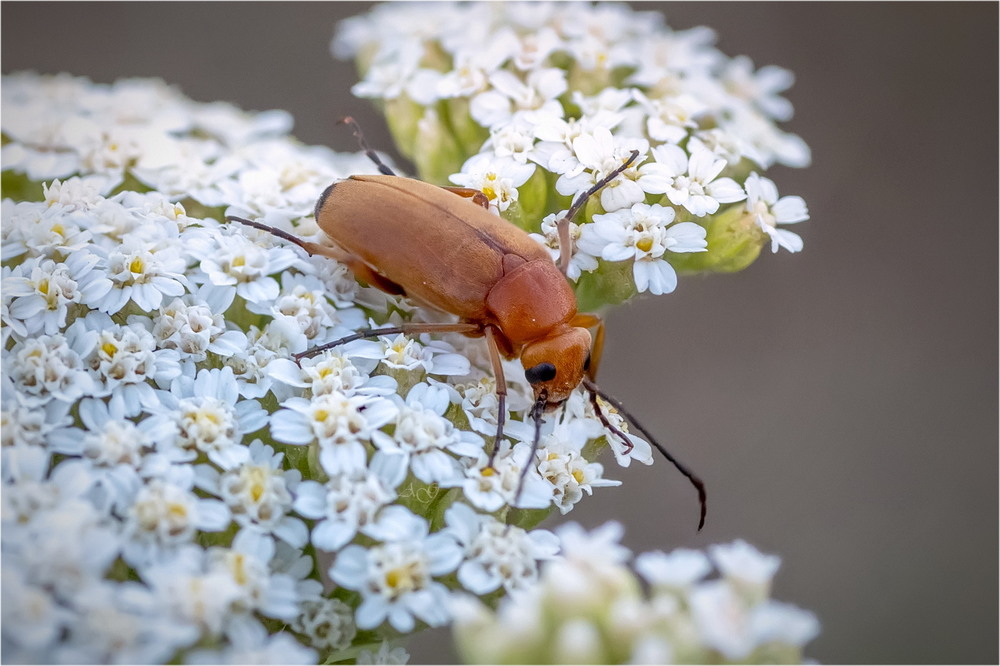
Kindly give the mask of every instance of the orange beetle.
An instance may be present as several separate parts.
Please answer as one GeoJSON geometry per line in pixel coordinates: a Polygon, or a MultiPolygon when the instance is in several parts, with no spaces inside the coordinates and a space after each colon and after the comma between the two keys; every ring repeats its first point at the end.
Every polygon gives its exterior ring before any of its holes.
{"type": "MultiPolygon", "coordinates": [[[[565,276],[570,257],[569,223],[588,197],[612,181],[638,158],[638,151],[579,197],[559,223],[560,267],[553,261],[547,250],[517,227],[490,212],[488,198],[479,190],[438,186],[395,175],[368,146],[353,118],[340,121],[352,126],[362,148],[383,174],[353,176],[328,186],[315,206],[315,219],[334,247],[307,242],[270,226],[236,217],[227,218],[271,233],[296,244],[309,253],[327,256],[347,265],[358,279],[391,294],[400,294],[428,307],[460,317],[458,323],[413,323],[363,331],[295,355],[297,360],[357,339],[400,333],[451,332],[486,338],[497,383],[498,428],[488,465],[492,465],[504,431],[506,388],[500,357],[520,358],[536,400],[530,413],[535,423],[535,439],[530,460],[538,446],[542,413],[559,407],[581,383],[585,386],[601,423],[623,441],[627,453],[633,446],[627,436],[610,422],[597,401],[598,394],[624,414],[698,489],[700,504],[699,531],[704,523],[706,508],[704,484],[672,456],[615,400],[597,388],[593,380],[603,338],[603,322],[595,315],[577,313],[576,297],[565,276]],[[597,327],[596,342],[587,329],[597,327]]],[[[514,501],[516,505],[527,469],[525,465],[514,501]]]]}

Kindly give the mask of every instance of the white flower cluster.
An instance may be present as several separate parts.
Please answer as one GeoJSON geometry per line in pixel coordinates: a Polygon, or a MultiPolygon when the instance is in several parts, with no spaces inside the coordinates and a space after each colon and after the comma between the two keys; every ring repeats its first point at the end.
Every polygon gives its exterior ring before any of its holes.
{"type": "MultiPolygon", "coordinates": [[[[447,599],[457,589],[493,597],[535,584],[539,565],[559,547],[553,534],[506,523],[536,523],[548,509],[566,512],[596,487],[612,485],[592,456],[606,430],[581,394],[545,424],[541,445],[530,459],[534,429],[526,420],[532,393],[516,361],[508,363],[508,434],[491,469],[486,465],[497,421],[496,386],[483,340],[392,337],[357,341],[295,364],[289,355],[370,326],[430,315],[403,300],[358,284],[344,267],[251,228],[219,222],[228,214],[248,216],[318,242],[322,235],[312,217],[315,200],[334,179],[374,170],[366,158],[297,145],[287,134],[290,122],[284,113],[246,114],[228,105],[194,103],[160,82],[136,79],[102,86],[81,78],[17,74],[3,78],[2,328],[2,646],[5,660],[41,662],[307,662],[353,658],[398,661],[405,655],[381,639],[451,621],[447,599]],[[529,467],[518,509],[511,508],[524,466],[529,467]],[[323,591],[323,572],[336,584],[323,591]]],[[[623,463],[652,461],[649,445],[636,437],[632,451],[616,450],[623,463]]]]}
{"type": "Polygon", "coordinates": [[[710,547],[708,555],[689,549],[644,553],[632,559],[630,551],[618,543],[622,532],[621,524],[611,522],[589,534],[573,522],[557,529],[563,551],[544,565],[538,585],[504,598],[495,613],[474,598],[456,599],[454,632],[465,663],[519,664],[600,663],[666,664],[671,663],[803,663],[802,647],[818,634],[820,625],[812,613],[769,598],[772,578],[781,562],[778,557],[764,555],[743,541],[710,547]],[[714,566],[720,576],[708,578],[714,566]]]}
{"type": "MultiPolygon", "coordinates": [[[[800,138],[776,126],[792,116],[792,105],[779,95],[793,84],[792,73],[772,65],[755,71],[748,57],[729,58],[713,47],[714,33],[705,27],[673,32],[658,12],[636,12],[623,3],[556,3],[389,3],[342,23],[332,46],[335,56],[357,58],[364,79],[353,87],[355,95],[381,100],[400,149],[415,161],[425,180],[444,179],[485,192],[496,211],[532,232],[558,256],[558,239],[554,222],[565,214],[570,202],[638,152],[638,158],[597,196],[570,234],[576,241],[569,274],[574,281],[610,262],[630,262],[628,293],[671,293],[678,283],[675,265],[684,270],[736,271],[754,260],[765,240],[794,252],[803,246],[799,236],[778,226],[809,219],[801,197],[778,197],[774,183],[759,174],[776,163],[800,168],[810,163],[809,149],[800,138]]],[[[622,301],[621,293],[603,293],[593,305],[622,301]]]]}

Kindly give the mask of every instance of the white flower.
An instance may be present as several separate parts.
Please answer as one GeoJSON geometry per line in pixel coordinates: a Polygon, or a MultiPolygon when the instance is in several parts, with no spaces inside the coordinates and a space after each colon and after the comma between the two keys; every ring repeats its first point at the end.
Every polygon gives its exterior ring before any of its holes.
{"type": "Polygon", "coordinates": [[[288,386],[305,389],[305,396],[316,396],[339,391],[344,394],[385,395],[394,393],[398,383],[394,378],[384,375],[371,376],[367,373],[375,368],[376,362],[358,358],[352,354],[359,344],[370,350],[375,349],[374,356],[381,352],[381,347],[373,341],[358,341],[303,359],[297,364],[289,359],[281,358],[276,359],[268,365],[268,376],[288,386]]]}
{"type": "Polygon", "coordinates": [[[557,425],[553,432],[542,439],[536,454],[536,462],[539,475],[553,486],[554,494],[554,503],[563,515],[568,513],[582,497],[583,493],[592,494],[595,487],[621,486],[621,481],[603,478],[603,466],[599,463],[589,461],[582,456],[581,448],[594,434],[591,424],[580,419],[557,425]]]}
{"type": "Polygon", "coordinates": [[[241,353],[223,358],[224,365],[232,369],[238,385],[240,395],[245,398],[260,398],[273,389],[278,398],[287,397],[283,391],[273,387],[274,364],[282,361],[292,363],[285,358],[290,354],[304,351],[307,345],[306,338],[297,325],[285,318],[280,318],[269,321],[263,330],[251,325],[247,332],[247,348],[241,353]]]}
{"type": "Polygon", "coordinates": [[[25,580],[21,571],[9,562],[9,557],[0,570],[0,594],[2,598],[0,605],[0,630],[2,634],[5,660],[21,662],[50,663],[55,662],[52,651],[64,630],[74,618],[72,611],[58,603],[50,590],[25,580]]]}
{"type": "Polygon", "coordinates": [[[345,336],[365,326],[366,319],[363,312],[357,307],[337,309],[327,300],[327,287],[318,277],[295,274],[286,270],[281,277],[281,290],[276,298],[265,307],[258,304],[248,304],[248,309],[253,312],[288,318],[296,324],[308,340],[319,343],[345,336]]]}
{"type": "Polygon", "coordinates": [[[101,299],[111,287],[112,282],[93,269],[98,261],[98,257],[83,250],[79,250],[67,258],[65,263],[56,263],[50,259],[32,258],[14,268],[3,280],[4,297],[12,297],[8,322],[22,338],[41,332],[51,336],[66,326],[69,306],[76,303],[89,303],[101,299]]]}
{"type": "Polygon", "coordinates": [[[82,396],[95,393],[97,385],[85,365],[82,357],[89,355],[96,342],[96,335],[84,331],[69,338],[61,334],[53,335],[42,335],[16,343],[4,356],[8,375],[26,404],[41,405],[52,399],[72,403],[82,396]]]}
{"type": "Polygon", "coordinates": [[[294,578],[286,573],[271,571],[269,564],[275,555],[275,545],[272,539],[254,529],[243,528],[235,537],[230,548],[212,548],[206,551],[206,568],[209,573],[219,571],[230,575],[236,587],[236,596],[230,601],[237,618],[242,614],[258,612],[264,616],[289,621],[298,614],[299,597],[294,578]]]}
{"type": "Polygon", "coordinates": [[[531,532],[499,522],[491,516],[477,513],[466,504],[454,503],[445,514],[448,528],[465,550],[465,558],[458,570],[458,581],[468,590],[478,595],[489,594],[502,586],[508,592],[527,588],[536,582],[538,575],[538,560],[550,559],[558,552],[559,542],[555,535],[545,530],[535,530],[531,532]]]}
{"type": "MultiPolygon", "coordinates": [[[[464,482],[462,486],[464,495],[472,505],[482,510],[490,512],[498,510],[505,504],[525,509],[549,508],[553,500],[553,486],[540,476],[535,461],[529,460],[531,444],[523,440],[512,447],[506,437],[500,445],[492,466],[488,466],[488,455],[483,451],[476,459],[467,459],[464,482]],[[515,505],[515,500],[520,488],[520,496],[515,505]],[[527,464],[528,468],[522,477],[522,472],[527,464]]],[[[533,429],[525,427],[522,433],[529,438],[533,437],[533,429]]],[[[512,435],[511,428],[506,427],[505,432],[512,435]]],[[[508,422],[509,426],[517,422],[508,422]]]]}
{"type": "Polygon", "coordinates": [[[385,336],[380,337],[381,351],[376,351],[369,347],[357,347],[357,356],[361,358],[376,358],[389,369],[411,371],[421,368],[428,374],[437,375],[463,375],[468,374],[470,367],[468,359],[460,354],[456,354],[451,346],[440,340],[430,340],[426,335],[421,337],[421,343],[403,334],[393,337],[385,336]]]}
{"type": "Polygon", "coordinates": [[[744,103],[755,106],[769,116],[780,121],[788,120],[792,117],[793,111],[791,103],[778,95],[793,85],[794,77],[790,71],[776,66],[766,66],[753,73],[753,61],[745,56],[737,56],[727,63],[721,74],[722,82],[728,93],[732,95],[744,103]]]}
{"type": "Polygon", "coordinates": [[[54,452],[70,456],[78,456],[90,464],[94,482],[91,497],[97,507],[119,509],[130,505],[143,482],[140,475],[149,456],[154,452],[157,441],[170,438],[174,431],[153,419],[145,419],[136,424],[126,418],[125,407],[122,401],[106,402],[87,397],[78,403],[79,417],[86,429],[63,428],[56,431],[49,437],[49,444],[54,452]]]}
{"type": "Polygon", "coordinates": [[[543,109],[548,112],[557,113],[562,110],[557,98],[567,90],[566,74],[562,69],[542,68],[530,71],[524,81],[513,73],[503,70],[496,71],[488,78],[492,89],[479,94],[472,98],[470,105],[470,115],[482,126],[492,128],[510,121],[515,113],[531,110],[543,109]]]}
{"type": "Polygon", "coordinates": [[[580,243],[581,250],[611,261],[633,260],[633,276],[638,292],[649,291],[654,294],[670,293],[676,288],[677,276],[672,266],[662,258],[665,252],[693,252],[706,250],[705,229],[691,221],[673,224],[675,213],[672,208],[653,204],[635,203],[630,209],[594,216],[594,222],[582,228],[580,243]]]}
{"type": "Polygon", "coordinates": [[[718,178],[727,162],[706,151],[697,151],[689,156],[678,145],[666,144],[652,148],[655,161],[640,168],[640,183],[646,192],[665,194],[673,204],[683,206],[694,215],[699,217],[715,213],[722,204],[743,200],[746,196],[742,188],[730,178],[718,178]]]}
{"type": "Polygon", "coordinates": [[[98,338],[91,352],[84,360],[94,372],[95,377],[101,381],[102,389],[93,395],[101,397],[111,395],[113,401],[123,403],[125,416],[134,416],[143,408],[149,410],[157,408],[161,405],[160,392],[156,391],[147,380],[154,380],[158,386],[165,386],[181,374],[177,352],[172,350],[157,350],[153,336],[149,331],[150,321],[144,317],[130,317],[127,326],[117,325],[106,313],[92,312],[74,326],[83,325],[98,338]]]}
{"type": "Polygon", "coordinates": [[[117,583],[103,581],[99,584],[90,586],[85,593],[76,596],[73,601],[74,620],[67,628],[67,634],[58,646],[56,663],[161,663],[170,659],[177,650],[194,644],[199,635],[194,626],[174,620],[151,590],[136,582],[117,583]]]}
{"type": "Polygon", "coordinates": [[[754,216],[759,227],[770,236],[772,252],[776,252],[780,246],[792,252],[801,251],[803,244],[801,238],[796,234],[787,230],[778,228],[778,224],[790,224],[807,220],[809,216],[804,200],[797,196],[787,196],[778,198],[778,192],[774,182],[754,172],[748,176],[745,184],[747,195],[746,210],[754,216]]]}
{"type": "MultiPolygon", "coordinates": [[[[51,401],[40,408],[33,408],[23,404],[18,394],[4,387],[0,425],[0,449],[6,457],[7,452],[15,448],[27,447],[43,449],[48,448],[50,435],[54,431],[63,427],[72,425],[74,419],[69,415],[71,404],[59,401],[51,401]]],[[[6,460],[2,467],[7,467],[6,460]]]]}
{"type": "Polygon", "coordinates": [[[629,158],[633,151],[639,151],[639,157],[623,172],[601,189],[599,196],[602,207],[608,212],[627,207],[642,201],[649,190],[637,181],[639,173],[638,167],[649,150],[649,143],[644,139],[614,137],[606,127],[597,127],[592,132],[579,134],[572,142],[574,160],[563,165],[560,178],[556,181],[555,188],[562,195],[577,195],[587,190],[608,174],[622,166],[629,158]]]}
{"type": "Polygon", "coordinates": [[[708,106],[702,101],[690,94],[673,95],[657,99],[650,99],[636,88],[632,93],[648,115],[646,126],[650,138],[657,142],[679,143],[688,136],[688,133],[698,127],[696,117],[708,110],[708,106]]]}
{"type": "Polygon", "coordinates": [[[351,544],[339,552],[328,574],[337,584],[362,594],[363,599],[355,614],[358,629],[374,629],[386,621],[396,630],[406,633],[413,630],[417,618],[431,626],[440,626],[450,620],[447,605],[448,589],[433,578],[454,572],[462,557],[462,551],[451,535],[441,532],[428,535],[428,525],[424,519],[414,517],[409,528],[395,540],[367,548],[351,544]]]}
{"type": "Polygon", "coordinates": [[[623,534],[623,526],[614,520],[588,533],[577,523],[567,523],[559,527],[556,531],[561,543],[562,556],[575,563],[598,569],[624,563],[631,558],[631,551],[619,543],[623,534]]]}
{"type": "Polygon", "coordinates": [[[377,651],[373,651],[366,649],[362,649],[359,653],[355,663],[359,664],[401,665],[408,663],[410,655],[405,648],[400,646],[394,647],[387,641],[383,640],[377,651]]]}
{"type": "Polygon", "coordinates": [[[193,650],[186,654],[185,663],[196,664],[226,664],[239,665],[258,664],[263,665],[280,663],[285,664],[314,664],[318,660],[316,651],[302,645],[292,636],[286,633],[269,634],[267,629],[256,621],[235,623],[227,629],[228,645],[218,650],[205,649],[193,650]]]}
{"type": "MultiPolygon", "coordinates": [[[[297,261],[297,256],[291,248],[276,245],[266,248],[253,242],[243,233],[218,231],[214,233],[192,250],[200,259],[200,267],[211,284],[227,288],[249,302],[261,304],[273,301],[279,295],[279,284],[271,275],[282,271],[297,261]]],[[[258,236],[263,239],[267,235],[262,233],[258,236]]]]}
{"type": "Polygon", "coordinates": [[[164,558],[147,566],[143,571],[143,579],[149,586],[161,605],[167,609],[175,622],[195,627],[199,635],[205,634],[217,638],[231,622],[234,603],[242,597],[241,590],[230,571],[220,566],[209,569],[206,565],[206,552],[199,547],[189,546],[176,549],[172,558],[164,558]]]}
{"type": "Polygon", "coordinates": [[[730,544],[712,546],[709,550],[710,556],[722,574],[726,577],[738,580],[757,587],[768,588],[772,578],[780,566],[780,557],[771,555],[765,555],[743,540],[738,540],[730,544]]]}
{"type": "MultiPolygon", "coordinates": [[[[569,235],[572,248],[572,252],[567,277],[574,281],[578,280],[583,271],[592,272],[598,268],[597,258],[580,248],[579,240],[582,234],[582,226],[570,221],[569,228],[569,235]]],[[[568,211],[564,211],[546,216],[541,222],[541,234],[530,234],[530,236],[543,245],[549,252],[554,261],[558,262],[561,256],[558,232],[558,222],[563,219],[568,211]]]]}
{"type": "Polygon", "coordinates": [[[249,459],[241,465],[225,471],[220,476],[212,467],[204,466],[199,469],[201,487],[222,499],[230,509],[236,523],[244,527],[250,526],[263,533],[272,534],[294,547],[303,547],[307,540],[307,528],[302,521],[288,514],[292,506],[294,493],[302,475],[298,470],[282,470],[283,453],[277,453],[271,448],[256,438],[249,446],[249,459]]]}
{"type": "Polygon", "coordinates": [[[225,357],[244,352],[248,347],[246,335],[240,331],[227,328],[222,312],[229,307],[221,307],[221,303],[212,304],[194,295],[189,294],[181,298],[176,298],[161,308],[153,317],[152,333],[161,349],[176,349],[187,359],[196,362],[205,361],[209,352],[225,357]]]}
{"type": "Polygon", "coordinates": [[[118,313],[131,299],[141,310],[149,312],[160,307],[164,297],[179,296],[185,292],[187,280],[184,276],[185,263],[173,241],[164,240],[150,246],[149,239],[127,236],[119,247],[108,252],[105,262],[107,276],[111,281],[112,287],[103,298],[95,300],[94,307],[110,314],[118,313]]]}
{"type": "Polygon", "coordinates": [[[357,632],[353,608],[341,600],[334,598],[324,598],[322,599],[306,601],[301,604],[301,612],[292,623],[292,629],[298,633],[304,635],[313,647],[323,650],[331,651],[342,650],[350,646],[357,632]]]}
{"type": "Polygon", "coordinates": [[[406,404],[400,408],[395,418],[393,436],[377,431],[372,434],[372,441],[380,450],[405,456],[412,473],[422,481],[446,487],[461,485],[463,476],[461,466],[454,455],[476,457],[483,449],[483,440],[479,435],[456,428],[454,424],[442,416],[449,403],[448,393],[443,387],[421,383],[413,387],[407,396],[406,404]]]}
{"type": "Polygon", "coordinates": [[[535,169],[533,164],[521,163],[509,158],[505,159],[486,153],[480,153],[469,158],[463,166],[461,172],[452,175],[448,178],[457,185],[478,190],[484,193],[493,207],[500,212],[506,211],[512,203],[516,203],[518,198],[518,188],[530,178],[535,169]]]}
{"type": "Polygon", "coordinates": [[[367,450],[366,441],[371,440],[373,432],[395,418],[398,409],[387,399],[359,395],[349,396],[337,391],[314,396],[311,400],[296,397],[289,399],[271,419],[271,433],[278,441],[300,445],[317,443],[319,447],[319,460],[325,471],[331,475],[359,473],[367,466],[367,450]]]}
{"type": "Polygon", "coordinates": [[[642,553],[635,558],[635,567],[638,573],[649,583],[657,589],[682,589],[690,587],[705,577],[711,570],[711,565],[707,557],[700,551],[683,548],[678,548],[668,554],[658,551],[642,553]]]}
{"type": "Polygon", "coordinates": [[[316,548],[335,552],[351,541],[359,531],[366,534],[375,523],[380,510],[397,498],[396,489],[407,474],[406,459],[402,456],[377,452],[373,457],[369,467],[365,472],[352,476],[341,474],[332,476],[324,485],[312,480],[302,482],[297,489],[293,507],[298,513],[317,522],[312,532],[311,541],[316,548]]]}
{"type": "Polygon", "coordinates": [[[124,533],[128,540],[123,551],[123,558],[130,564],[139,568],[167,561],[177,548],[192,542],[198,531],[216,532],[225,529],[230,523],[231,515],[225,504],[217,500],[200,498],[193,491],[194,471],[188,466],[174,466],[170,471],[169,477],[152,479],[140,489],[125,516],[124,533]]]}
{"type": "Polygon", "coordinates": [[[185,453],[184,460],[192,461],[202,454],[221,469],[230,469],[249,460],[249,450],[242,442],[243,436],[257,431],[267,423],[268,415],[256,400],[240,398],[238,386],[231,368],[201,369],[195,378],[180,376],[172,382],[170,393],[162,396],[162,405],[156,409],[156,418],[173,424],[177,433],[173,446],[185,453]]]}

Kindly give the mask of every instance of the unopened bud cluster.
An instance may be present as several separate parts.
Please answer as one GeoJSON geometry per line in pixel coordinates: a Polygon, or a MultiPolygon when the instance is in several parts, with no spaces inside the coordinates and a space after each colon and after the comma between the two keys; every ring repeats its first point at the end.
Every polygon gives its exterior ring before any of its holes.
{"type": "Polygon", "coordinates": [[[778,127],[792,116],[792,105],[779,95],[793,84],[792,73],[772,65],[756,70],[747,57],[729,58],[712,46],[715,34],[707,28],[672,31],[658,12],[636,12],[623,3],[570,3],[391,3],[343,23],[332,45],[335,56],[355,58],[363,78],[353,89],[356,95],[378,100],[402,153],[413,161],[421,179],[482,189],[498,213],[533,233],[558,256],[555,224],[574,199],[639,151],[639,158],[590,201],[571,227],[575,250],[570,270],[582,308],[594,310],[644,292],[660,294],[675,290],[678,272],[733,272],[751,264],[765,245],[797,252],[803,246],[799,236],[779,226],[807,220],[809,213],[801,197],[779,197],[775,184],[761,174],[774,164],[803,168],[811,161],[808,147],[799,137],[778,127]]]}
{"type": "Polygon", "coordinates": [[[563,547],[561,555],[544,564],[538,584],[526,591],[504,598],[495,612],[470,597],[456,601],[455,632],[459,649],[467,663],[525,664],[706,663],[802,663],[802,647],[816,636],[820,628],[813,614],[769,598],[771,582],[780,562],[777,557],[764,555],[743,541],[710,547],[708,554],[688,549],[644,553],[632,559],[630,551],[618,543],[622,526],[612,522],[588,534],[572,522],[556,530],[563,547]]]}

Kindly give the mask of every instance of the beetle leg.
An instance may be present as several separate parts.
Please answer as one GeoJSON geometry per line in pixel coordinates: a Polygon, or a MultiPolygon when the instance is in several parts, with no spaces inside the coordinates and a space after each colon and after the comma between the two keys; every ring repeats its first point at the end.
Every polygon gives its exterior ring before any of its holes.
{"type": "Polygon", "coordinates": [[[488,326],[484,329],[489,351],[491,364],[493,369],[496,383],[496,392],[498,400],[497,425],[497,432],[492,450],[487,465],[488,469],[492,467],[502,440],[506,415],[506,405],[507,389],[499,350],[495,335],[494,326],[488,326]]]}
{"type": "Polygon", "coordinates": [[[464,198],[469,198],[474,203],[488,210],[490,206],[489,199],[482,191],[474,188],[444,186],[443,189],[464,198]]]}
{"type": "Polygon", "coordinates": [[[557,226],[560,248],[559,267],[565,276],[568,272],[569,266],[572,254],[572,242],[569,232],[569,224],[590,197],[609,184],[632,165],[639,156],[639,150],[633,150],[625,161],[598,181],[590,188],[579,196],[571,206],[566,215],[557,222],[557,226]]]}
{"type": "Polygon", "coordinates": [[[365,139],[362,131],[358,123],[352,117],[348,116],[339,120],[338,123],[346,124],[350,126],[354,135],[358,140],[360,148],[365,152],[366,156],[374,162],[380,172],[384,175],[395,176],[396,174],[386,165],[381,160],[365,139]]]}
{"type": "Polygon", "coordinates": [[[587,377],[592,381],[596,380],[598,368],[602,356],[605,333],[605,324],[603,318],[596,314],[584,313],[577,313],[570,322],[571,326],[591,329],[595,329],[590,355],[586,369],[587,377]]]}
{"type": "Polygon", "coordinates": [[[337,261],[347,266],[358,279],[391,295],[405,295],[404,289],[373,270],[356,257],[338,247],[326,246],[306,241],[284,231],[261,223],[230,215],[226,220],[237,222],[264,231],[295,244],[311,255],[320,255],[337,261]]]}
{"type": "Polygon", "coordinates": [[[430,333],[439,333],[454,332],[470,334],[482,330],[479,324],[460,322],[458,323],[409,323],[395,326],[372,329],[363,329],[355,333],[322,345],[317,346],[292,355],[296,361],[310,357],[332,348],[361,339],[378,337],[388,335],[430,333]]]}

